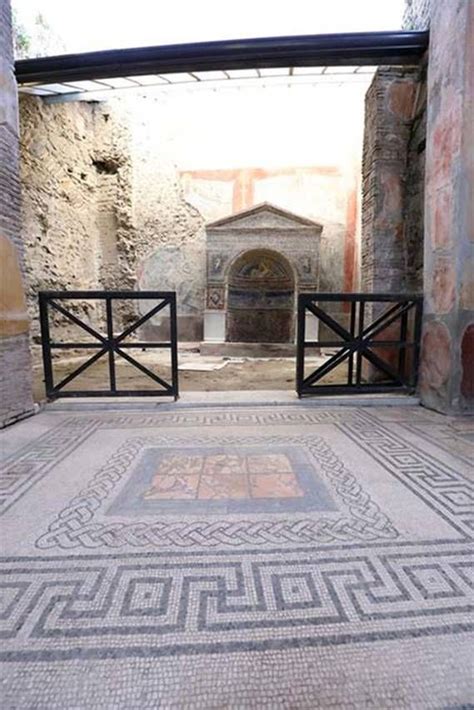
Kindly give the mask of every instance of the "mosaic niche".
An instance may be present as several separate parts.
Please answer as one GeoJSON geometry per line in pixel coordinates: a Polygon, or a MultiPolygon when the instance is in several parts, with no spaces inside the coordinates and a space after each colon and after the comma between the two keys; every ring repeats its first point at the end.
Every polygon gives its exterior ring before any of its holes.
{"type": "Polygon", "coordinates": [[[206,225],[207,273],[207,294],[204,327],[204,340],[214,343],[234,342],[245,343],[294,343],[297,293],[317,291],[319,283],[319,249],[322,225],[309,219],[268,203],[264,203],[206,225]],[[224,287],[224,299],[220,298],[214,291],[216,286],[224,287]]]}
{"type": "Polygon", "coordinates": [[[294,280],[292,270],[286,259],[279,254],[268,250],[250,250],[237,259],[231,267],[228,284],[227,340],[233,342],[291,342],[293,338],[294,280]]]}
{"type": "Polygon", "coordinates": [[[211,310],[221,310],[225,308],[225,288],[222,286],[209,286],[207,293],[207,308],[211,310]]]}
{"type": "Polygon", "coordinates": [[[227,261],[224,255],[220,254],[213,254],[208,256],[208,273],[209,277],[219,277],[223,276],[225,267],[227,261]]]}

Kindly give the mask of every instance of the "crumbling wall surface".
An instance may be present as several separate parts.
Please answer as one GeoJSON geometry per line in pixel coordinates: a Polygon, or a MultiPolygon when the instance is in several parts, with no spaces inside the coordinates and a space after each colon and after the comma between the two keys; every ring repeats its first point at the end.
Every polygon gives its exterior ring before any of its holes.
{"type": "Polygon", "coordinates": [[[385,68],[378,70],[366,96],[366,117],[363,154],[361,273],[362,289],[368,292],[404,292],[410,290],[421,290],[422,259],[424,147],[425,119],[423,93],[423,80],[420,69],[385,68]]]}
{"type": "Polygon", "coordinates": [[[37,296],[39,290],[89,289],[97,286],[98,254],[95,195],[96,191],[96,175],[92,167],[91,154],[93,150],[93,112],[89,104],[73,103],[65,111],[65,105],[47,105],[40,98],[24,97],[21,101],[21,138],[22,158],[21,171],[23,190],[23,229],[25,240],[29,309],[33,319],[33,338],[38,341],[37,296]]]}
{"type": "MultiPolygon", "coordinates": [[[[110,116],[103,106],[95,103],[75,102],[64,104],[48,104],[35,97],[22,97],[21,102],[21,174],[23,189],[23,229],[25,237],[28,302],[33,324],[33,339],[36,343],[39,339],[37,295],[40,290],[71,290],[115,287],[118,273],[117,233],[130,210],[127,206],[127,190],[122,187],[127,184],[127,159],[110,116]]],[[[82,302],[74,307],[78,313],[92,321],[100,320],[101,315],[94,302],[82,302]]],[[[57,319],[57,325],[67,330],[65,319],[57,319]]]]}
{"type": "Polygon", "coordinates": [[[93,117],[93,137],[91,159],[95,180],[96,200],[96,225],[98,248],[98,281],[102,288],[108,290],[135,289],[135,279],[130,277],[129,268],[134,269],[134,249],[135,235],[133,223],[132,190],[132,157],[130,153],[130,134],[126,114],[122,111],[113,110],[107,102],[100,102],[92,105],[93,117]]]}
{"type": "Polygon", "coordinates": [[[425,30],[429,28],[431,11],[432,0],[405,0],[405,6],[403,18],[403,28],[410,30],[425,30]]]}
{"type": "MultiPolygon", "coordinates": [[[[128,276],[143,290],[177,291],[178,336],[183,340],[200,341],[203,337],[203,315],[205,295],[205,243],[204,218],[197,209],[186,200],[180,174],[172,152],[167,144],[167,136],[160,127],[163,108],[162,102],[146,96],[137,97],[135,102],[126,101],[127,121],[130,131],[130,153],[132,157],[132,192],[134,239],[133,250],[135,259],[128,265],[128,276]]],[[[160,314],[148,322],[147,333],[167,337],[166,315],[160,314]],[[165,325],[163,331],[150,329],[150,325],[159,327],[164,321],[165,325]]],[[[113,104],[116,110],[123,110],[123,101],[117,100],[113,104]]],[[[146,310],[149,304],[145,302],[141,306],[146,310]]]]}
{"type": "MultiPolygon", "coordinates": [[[[33,324],[33,342],[39,342],[39,328],[37,295],[40,290],[72,290],[77,289],[128,290],[149,288],[155,290],[177,290],[181,313],[187,317],[203,307],[205,275],[203,221],[196,209],[185,201],[177,169],[172,163],[160,160],[159,151],[150,151],[147,135],[153,128],[153,120],[143,121],[142,104],[131,101],[47,103],[34,97],[22,97],[21,104],[22,181],[24,196],[23,225],[25,237],[28,304],[33,324]],[[189,242],[191,247],[186,252],[189,268],[182,271],[182,259],[174,260],[165,256],[189,242]],[[145,270],[145,260],[153,255],[153,259],[145,270]]],[[[96,327],[103,325],[103,310],[97,302],[80,301],[74,304],[73,311],[96,327]]],[[[135,304],[122,301],[115,305],[115,324],[119,327],[135,316],[135,304]]],[[[80,335],[77,328],[60,316],[54,315],[55,333],[80,335]]]]}
{"type": "Polygon", "coordinates": [[[10,4],[8,0],[0,0],[0,426],[4,426],[33,412],[33,408],[28,330],[29,322],[27,317],[22,274],[24,266],[20,208],[19,148],[18,127],[18,99],[13,67],[13,57],[10,4]]]}
{"type": "Polygon", "coordinates": [[[424,259],[425,314],[422,341],[420,395],[425,405],[446,413],[472,411],[474,407],[474,218],[471,187],[474,183],[474,154],[472,148],[474,114],[472,97],[474,93],[474,4],[465,0],[433,0],[430,28],[430,53],[428,76],[427,140],[424,259]]]}

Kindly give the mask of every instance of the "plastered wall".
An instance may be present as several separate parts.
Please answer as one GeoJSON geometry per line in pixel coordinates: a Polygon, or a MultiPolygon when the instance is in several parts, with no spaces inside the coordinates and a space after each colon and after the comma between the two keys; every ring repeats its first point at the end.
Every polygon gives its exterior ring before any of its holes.
{"type": "Polygon", "coordinates": [[[430,31],[430,56],[428,73],[427,149],[425,191],[424,273],[425,317],[422,340],[420,382],[420,394],[425,405],[446,413],[472,412],[474,408],[474,219],[472,195],[474,180],[473,129],[474,123],[473,99],[474,91],[474,4],[465,0],[433,0],[430,31]]]}

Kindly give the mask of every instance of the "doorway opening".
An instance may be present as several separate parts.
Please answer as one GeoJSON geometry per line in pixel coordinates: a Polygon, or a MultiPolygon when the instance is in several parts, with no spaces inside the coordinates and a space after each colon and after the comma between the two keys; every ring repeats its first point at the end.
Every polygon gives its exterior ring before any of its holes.
{"type": "MultiPolygon", "coordinates": [[[[420,80],[414,67],[426,46],[427,36],[365,38],[370,47],[370,61],[358,38],[337,37],[311,40],[300,38],[282,67],[280,39],[275,57],[268,57],[267,39],[243,51],[241,73],[228,54],[215,56],[216,46],[196,46],[185,68],[177,72],[163,48],[152,48],[154,77],[159,62],[167,60],[153,92],[142,80],[147,77],[145,65],[128,67],[126,74],[137,78],[116,97],[109,68],[81,64],[78,89],[71,85],[71,67],[67,73],[51,59],[35,68],[44,72],[31,78],[31,64],[17,66],[19,81],[26,83],[20,107],[26,224],[23,232],[32,237],[26,252],[29,270],[37,276],[28,295],[32,299],[38,288],[96,288],[107,291],[121,287],[142,292],[176,291],[182,389],[290,389],[294,388],[295,302],[300,293],[355,293],[359,286],[372,291],[378,279],[394,276],[385,287],[394,290],[403,261],[395,247],[404,253],[400,238],[390,250],[381,247],[375,228],[390,223],[398,235],[398,181],[386,166],[393,154],[380,154],[379,125],[390,119],[390,130],[408,145],[407,117],[420,80]],[[377,64],[409,65],[378,77],[388,96],[382,107],[375,103],[365,130],[364,165],[373,166],[374,179],[364,179],[365,194],[360,197],[365,98],[377,64]],[[281,355],[268,348],[275,361],[262,365],[252,346],[287,346],[288,364],[277,361],[281,355]],[[65,148],[40,162],[30,146],[38,143],[65,148]],[[42,213],[35,208],[51,175],[58,179],[57,189],[51,189],[42,213]],[[71,135],[81,135],[81,141],[60,142],[64,125],[71,126],[71,135]],[[246,344],[247,353],[227,352],[226,347],[246,344]],[[92,102],[84,95],[85,83],[97,91],[92,102]],[[361,225],[362,196],[366,203],[365,222],[361,225]],[[383,201],[373,199],[373,193],[387,196],[383,201]],[[370,234],[362,246],[361,233],[370,234]],[[225,89],[225,102],[217,86],[225,89]]],[[[144,325],[141,342],[158,341],[167,322],[157,315],[144,325]]],[[[88,321],[100,330],[104,324],[100,309],[80,306],[88,321]]],[[[161,353],[143,349],[137,355],[145,366],[161,363],[161,353]]],[[[319,340],[314,319],[308,318],[306,333],[311,343],[319,340]]],[[[127,328],[128,310],[118,310],[116,331],[127,328]]],[[[41,340],[37,319],[33,319],[33,343],[38,353],[41,340]]],[[[330,313],[337,321],[347,316],[330,303],[330,313]]],[[[118,51],[133,64],[138,54],[118,51]]],[[[328,355],[313,348],[314,359],[328,355]]],[[[377,97],[378,84],[374,84],[373,103],[377,97]]],[[[102,63],[107,57],[88,57],[102,63]]],[[[220,49],[236,51],[225,43],[220,49]]]]}

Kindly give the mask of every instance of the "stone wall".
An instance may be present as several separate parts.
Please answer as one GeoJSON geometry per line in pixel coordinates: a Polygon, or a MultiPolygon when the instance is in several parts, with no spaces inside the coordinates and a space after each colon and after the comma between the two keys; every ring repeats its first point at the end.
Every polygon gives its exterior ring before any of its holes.
{"type": "MultiPolygon", "coordinates": [[[[125,103],[127,110],[127,123],[131,136],[130,153],[133,173],[132,192],[135,263],[131,262],[130,267],[134,272],[135,282],[141,290],[176,291],[178,308],[178,333],[181,340],[201,341],[203,337],[203,314],[205,295],[205,244],[204,217],[186,198],[180,174],[166,130],[163,126],[163,113],[166,107],[152,96],[144,95],[134,100],[117,98],[111,105],[113,110],[120,110],[125,103]]],[[[162,320],[158,316],[150,322],[157,326],[162,320]]]]}
{"type": "MultiPolygon", "coordinates": [[[[182,313],[188,308],[188,285],[180,251],[184,242],[187,246],[186,257],[195,272],[199,267],[199,254],[204,272],[204,238],[197,258],[190,245],[195,232],[203,223],[196,210],[185,202],[176,168],[158,160],[157,156],[147,156],[145,148],[134,154],[139,128],[137,117],[125,102],[78,102],[50,104],[34,97],[22,97],[20,107],[21,124],[22,178],[25,205],[23,219],[25,237],[29,311],[33,322],[33,343],[40,343],[37,297],[39,290],[103,289],[112,290],[146,289],[179,290],[182,313]],[[158,262],[154,269],[153,259],[158,262]]],[[[83,301],[74,305],[73,310],[92,325],[100,326],[104,314],[98,303],[83,301]]],[[[61,316],[54,316],[55,334],[80,336],[81,332],[61,316]]],[[[116,303],[118,328],[134,317],[133,304],[116,303]]],[[[34,355],[39,358],[39,350],[35,348],[34,355]]]]}
{"type": "Polygon", "coordinates": [[[424,260],[425,315],[423,332],[420,393],[424,404],[443,412],[463,412],[474,409],[474,221],[472,194],[474,179],[473,131],[474,121],[473,99],[474,91],[474,4],[465,0],[433,0],[430,28],[430,56],[428,74],[428,96],[424,260]]]}
{"type": "Polygon", "coordinates": [[[431,12],[431,0],[405,0],[405,8],[403,18],[403,28],[410,30],[425,30],[429,28],[431,12]]]}
{"type": "MultiPolygon", "coordinates": [[[[113,119],[103,104],[74,102],[66,105],[47,104],[35,97],[22,97],[20,104],[21,134],[21,174],[23,189],[23,222],[28,300],[32,323],[33,343],[40,340],[37,299],[38,291],[50,289],[63,290],[119,287],[123,276],[121,261],[127,261],[126,245],[121,244],[120,236],[129,232],[130,196],[130,169],[125,148],[126,138],[122,125],[113,119]]],[[[74,306],[78,314],[93,323],[100,322],[102,314],[95,302],[83,302],[74,306]]],[[[75,327],[58,317],[55,324],[63,330],[70,330],[75,327]]]]}
{"type": "Polygon", "coordinates": [[[9,0],[0,0],[0,272],[0,426],[4,426],[33,412],[33,405],[31,387],[31,366],[28,336],[29,325],[22,281],[22,272],[24,267],[20,209],[19,152],[18,137],[18,106],[16,84],[14,76],[11,28],[11,10],[9,0]]]}
{"type": "Polygon", "coordinates": [[[363,157],[361,269],[361,282],[363,290],[369,292],[422,292],[424,161],[426,122],[426,91],[423,67],[406,69],[392,67],[378,70],[366,96],[366,118],[363,157]]]}

